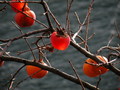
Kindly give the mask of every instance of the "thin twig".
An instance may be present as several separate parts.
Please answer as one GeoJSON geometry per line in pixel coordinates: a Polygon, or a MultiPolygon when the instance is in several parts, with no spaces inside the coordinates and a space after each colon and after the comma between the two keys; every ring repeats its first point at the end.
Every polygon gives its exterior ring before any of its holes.
{"type": "Polygon", "coordinates": [[[51,11],[49,7],[46,2],[43,3],[46,3],[46,7],[48,12],[49,12],[53,19],[55,21],[59,28],[61,28],[61,25],[58,21],[54,15],[51,11]]]}
{"type": "Polygon", "coordinates": [[[69,3],[69,0],[67,0],[67,9],[66,20],[66,24],[65,29],[68,30],[69,30],[70,26],[69,28],[70,24],[70,21],[69,16],[70,10],[72,6],[72,4],[74,0],[71,0],[69,3]]]}
{"type": "Polygon", "coordinates": [[[53,31],[53,26],[50,19],[48,12],[48,7],[47,3],[43,0],[41,0],[41,4],[43,5],[44,11],[47,13],[45,13],[50,29],[51,27],[52,33],[53,31]]]}
{"type": "Polygon", "coordinates": [[[40,50],[41,55],[43,56],[51,68],[51,65],[45,54],[44,54],[42,50],[40,50]]]}
{"type": "Polygon", "coordinates": [[[113,34],[108,42],[107,46],[109,46],[112,41],[114,37],[114,36],[113,34]]]}
{"type": "Polygon", "coordinates": [[[12,44],[12,41],[9,41],[4,48],[0,48],[2,49],[2,52],[0,52],[0,58],[4,53],[8,55],[10,54],[5,51],[9,48],[8,47],[12,44]]]}
{"type": "Polygon", "coordinates": [[[101,79],[102,81],[101,75],[99,75],[99,79],[96,86],[98,89],[101,79]]]}
{"type": "Polygon", "coordinates": [[[12,77],[9,82],[10,83],[8,89],[9,90],[12,88],[14,81],[16,76],[25,65],[21,66],[23,67],[20,67],[12,77]]]}
{"type": "Polygon", "coordinates": [[[107,49],[112,50],[118,53],[120,53],[120,47],[116,47],[108,46],[103,46],[105,47],[101,47],[101,48],[97,50],[97,54],[99,54],[102,50],[107,49]]]}
{"type": "Polygon", "coordinates": [[[5,6],[1,8],[0,11],[1,12],[2,11],[3,13],[4,9],[5,11],[7,6],[5,6]]]}
{"type": "Polygon", "coordinates": [[[30,78],[31,77],[26,77],[26,78],[18,82],[17,85],[11,90],[15,90],[15,88],[17,88],[21,83],[30,78]]]}
{"type": "Polygon", "coordinates": [[[9,39],[3,39],[5,40],[1,39],[0,40],[1,42],[5,42],[14,41],[21,39],[24,37],[29,37],[27,36],[33,35],[44,32],[47,32],[52,29],[48,28],[44,28],[46,29],[41,29],[32,31],[24,34],[17,37],[16,37],[9,39]]]}
{"type": "MultiPolygon", "coordinates": [[[[27,39],[25,37],[24,39],[30,50],[33,56],[35,62],[36,58],[30,45],[27,39]]],[[[23,35],[24,34],[20,28],[13,22],[12,22],[19,31],[20,31],[21,35],[23,35]]]]}
{"type": "Polygon", "coordinates": [[[74,13],[80,26],[82,25],[82,24],[78,15],[76,11],[75,13],[74,13]]]}
{"type": "MultiPolygon", "coordinates": [[[[87,14],[85,18],[78,31],[73,35],[72,40],[76,43],[75,39],[78,34],[79,34],[83,27],[83,26],[86,22],[91,12],[91,9],[90,9],[87,14]]],[[[94,0],[92,0],[91,4],[90,2],[90,7],[88,8],[92,8],[92,7],[94,0]]]]}
{"type": "Polygon", "coordinates": [[[89,50],[89,48],[87,43],[88,37],[88,32],[89,34],[88,30],[90,30],[88,28],[90,20],[90,16],[92,8],[94,1],[95,0],[92,0],[88,9],[88,16],[86,20],[87,23],[86,26],[85,39],[85,49],[88,50],[89,50]]]}
{"type": "Polygon", "coordinates": [[[120,38],[120,33],[117,23],[115,21],[114,25],[115,23],[115,28],[118,35],[119,40],[120,38]]]}
{"type": "Polygon", "coordinates": [[[70,64],[72,68],[75,73],[75,74],[77,77],[81,85],[82,89],[83,90],[85,90],[84,86],[76,70],[71,61],[69,61],[70,64]]]}

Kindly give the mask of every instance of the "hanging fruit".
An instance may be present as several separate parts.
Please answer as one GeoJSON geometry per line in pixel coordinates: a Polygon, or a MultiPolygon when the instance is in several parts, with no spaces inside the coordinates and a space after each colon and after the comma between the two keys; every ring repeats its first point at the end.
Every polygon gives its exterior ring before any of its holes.
{"type": "Polygon", "coordinates": [[[10,4],[13,11],[17,13],[20,11],[24,11],[25,7],[28,7],[28,4],[24,2],[26,1],[24,0],[11,0],[12,2],[10,4]]]}
{"type": "Polygon", "coordinates": [[[61,50],[63,50],[67,49],[70,44],[70,39],[69,35],[65,34],[67,35],[61,35],[57,32],[53,32],[50,38],[52,46],[56,49],[61,50]]]}
{"type": "MultiPolygon", "coordinates": [[[[28,75],[32,78],[41,78],[47,75],[48,73],[49,72],[38,67],[30,65],[27,65],[26,67],[26,71],[28,75]]],[[[40,61],[41,64],[47,66],[47,64],[42,61],[41,63],[40,61]]]]}
{"type": "Polygon", "coordinates": [[[35,13],[31,10],[25,10],[27,11],[20,12],[16,14],[14,18],[15,18],[15,22],[21,27],[27,27],[32,26],[35,22],[36,17],[35,13]]]}
{"type": "MultiPolygon", "coordinates": [[[[105,73],[109,70],[103,66],[98,66],[95,64],[99,64],[97,62],[89,58],[86,60],[86,64],[85,62],[83,66],[83,71],[87,76],[91,77],[95,77],[105,73]]],[[[97,58],[98,58],[105,63],[109,62],[108,61],[106,57],[101,56],[97,56],[97,58]]]]}

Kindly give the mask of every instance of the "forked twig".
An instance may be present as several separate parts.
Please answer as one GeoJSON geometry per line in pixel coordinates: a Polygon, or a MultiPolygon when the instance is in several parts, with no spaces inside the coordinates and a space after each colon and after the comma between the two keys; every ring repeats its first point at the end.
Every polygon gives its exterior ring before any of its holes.
{"type": "Polygon", "coordinates": [[[58,21],[54,15],[51,11],[47,3],[44,1],[44,5],[45,4],[47,10],[52,17],[53,19],[56,23],[59,28],[61,28],[61,25],[58,21]]]}
{"type": "Polygon", "coordinates": [[[68,30],[70,29],[70,21],[69,16],[70,10],[72,6],[72,4],[74,0],[71,0],[69,3],[69,0],[67,0],[67,7],[66,20],[66,24],[65,29],[68,30]]]}
{"type": "MultiPolygon", "coordinates": [[[[27,39],[25,38],[23,38],[28,46],[33,56],[34,60],[35,62],[36,60],[36,58],[32,49],[27,39]]],[[[13,22],[12,22],[19,31],[20,31],[21,35],[23,35],[24,34],[20,28],[13,22]]]]}
{"type": "Polygon", "coordinates": [[[44,11],[47,13],[45,13],[49,26],[53,32],[53,26],[51,22],[50,18],[48,14],[48,7],[47,3],[43,0],[41,0],[41,4],[43,5],[44,11]]]}
{"type": "Polygon", "coordinates": [[[72,40],[76,43],[75,39],[78,34],[79,34],[82,29],[84,24],[85,24],[87,20],[90,15],[93,4],[94,0],[92,0],[91,4],[90,2],[90,8],[89,6],[88,12],[85,18],[78,31],[73,35],[72,40]]]}
{"type": "Polygon", "coordinates": [[[16,76],[25,65],[21,66],[23,67],[20,67],[12,77],[8,83],[10,83],[8,89],[9,90],[11,90],[16,76]]]}

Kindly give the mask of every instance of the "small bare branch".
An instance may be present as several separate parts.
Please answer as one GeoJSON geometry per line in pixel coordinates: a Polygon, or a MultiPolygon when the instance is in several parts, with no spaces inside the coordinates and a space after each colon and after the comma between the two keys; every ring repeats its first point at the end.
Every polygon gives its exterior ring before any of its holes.
{"type": "Polygon", "coordinates": [[[20,67],[12,77],[9,82],[10,83],[8,89],[8,90],[12,90],[11,89],[13,86],[14,81],[16,76],[25,65],[21,66],[23,67],[20,67]]]}
{"type": "MultiPolygon", "coordinates": [[[[23,38],[28,46],[30,50],[32,55],[33,55],[34,60],[36,61],[36,58],[32,49],[27,39],[25,38],[23,38]]],[[[21,35],[23,35],[24,34],[20,28],[13,22],[13,23],[18,30],[20,31],[21,35]]]]}
{"type": "Polygon", "coordinates": [[[53,31],[53,26],[51,22],[50,18],[48,14],[48,7],[47,3],[43,0],[41,0],[41,4],[43,5],[44,11],[47,13],[45,14],[50,28],[51,28],[52,33],[53,31]]]}
{"type": "Polygon", "coordinates": [[[96,86],[98,89],[101,79],[102,81],[101,75],[99,75],[99,79],[96,86]]]}
{"type": "Polygon", "coordinates": [[[70,64],[72,68],[75,73],[75,74],[80,82],[82,89],[83,90],[85,90],[83,83],[82,83],[80,78],[76,70],[71,61],[69,61],[70,64]]]}
{"type": "Polygon", "coordinates": [[[40,29],[29,32],[24,34],[17,37],[16,37],[9,39],[0,39],[1,42],[5,42],[14,41],[21,39],[24,37],[29,37],[27,36],[33,35],[44,32],[47,32],[52,29],[48,28],[44,28],[46,29],[40,29]]]}
{"type": "Polygon", "coordinates": [[[88,12],[85,18],[78,31],[73,35],[72,40],[76,43],[75,39],[78,34],[79,34],[83,27],[83,26],[86,22],[91,12],[92,7],[94,0],[92,0],[91,4],[90,2],[90,8],[89,6],[88,12]]]}

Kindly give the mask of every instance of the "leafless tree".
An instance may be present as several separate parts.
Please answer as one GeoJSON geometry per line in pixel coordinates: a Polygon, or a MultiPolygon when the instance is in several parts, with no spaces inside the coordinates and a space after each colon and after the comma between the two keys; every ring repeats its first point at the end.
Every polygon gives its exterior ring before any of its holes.
{"type": "MultiPolygon", "coordinates": [[[[70,45],[71,46],[77,50],[77,52],[83,54],[85,57],[90,58],[98,62],[98,66],[103,66],[107,68],[117,76],[119,77],[120,75],[120,69],[115,65],[119,65],[120,63],[120,47],[118,42],[118,45],[115,47],[110,45],[111,42],[113,37],[118,37],[116,38],[120,39],[120,34],[117,22],[115,22],[116,34],[116,36],[113,35],[111,39],[109,40],[108,45],[102,47],[96,52],[98,53],[92,53],[89,49],[88,41],[94,38],[94,33],[91,35],[90,36],[88,35],[89,31],[89,24],[93,23],[92,22],[90,16],[93,8],[94,2],[94,0],[91,1],[89,5],[88,10],[86,14],[86,16],[83,22],[82,23],[77,12],[74,12],[74,14],[78,22],[79,26],[78,30],[75,32],[71,30],[70,15],[70,11],[74,0],[67,0],[66,20],[66,22],[65,26],[62,26],[59,22],[56,17],[52,12],[49,7],[49,6],[46,1],[43,0],[39,1],[31,1],[25,0],[26,3],[39,4],[43,7],[44,11],[43,15],[46,17],[47,23],[48,24],[43,23],[37,19],[35,19],[36,23],[40,24],[40,29],[35,30],[33,31],[23,32],[21,28],[13,21],[12,22],[13,26],[21,33],[16,36],[18,37],[13,37],[6,39],[0,39],[0,60],[3,61],[8,62],[6,61],[14,62],[18,62],[17,64],[21,63],[24,65],[21,67],[12,75],[11,76],[9,82],[4,86],[8,87],[8,90],[13,90],[20,84],[29,78],[31,77],[28,77],[20,81],[19,83],[15,84],[15,82],[14,82],[17,74],[22,70],[22,68],[26,67],[26,65],[31,65],[36,66],[53,73],[54,75],[58,75],[63,78],[75,83],[81,85],[82,90],[85,90],[86,88],[92,90],[98,90],[100,89],[99,85],[100,81],[100,77],[99,80],[96,86],[83,80],[79,75],[79,74],[76,69],[71,60],[68,60],[69,63],[72,68],[71,70],[73,70],[75,74],[75,76],[62,71],[52,66],[49,59],[47,57],[47,53],[45,52],[50,52],[50,53],[54,52],[54,49],[51,44],[49,40],[51,33],[57,30],[58,31],[67,32],[67,33],[70,37],[71,38],[70,45]],[[9,52],[9,48],[17,41],[20,41],[21,39],[25,40],[25,42],[27,45],[29,49],[23,50],[25,51],[20,51],[16,52],[17,56],[12,54],[14,53],[13,52],[9,52]],[[108,63],[104,63],[95,56],[102,54],[100,52],[104,51],[106,49],[109,51],[107,59],[108,59],[108,63]],[[22,58],[19,56],[28,52],[33,56],[33,60],[29,60],[24,58],[22,58]],[[45,62],[49,65],[47,66],[45,66],[40,63],[36,62],[41,58],[44,58],[45,62]],[[85,32],[85,37],[84,37],[80,35],[82,32],[83,27],[85,27],[86,28],[84,34],[85,32]],[[30,42],[29,39],[34,39],[34,42],[30,42]],[[35,53],[36,51],[38,54],[37,56],[35,53]],[[17,85],[13,87],[14,83],[15,85],[17,85]],[[47,42],[45,41],[46,39],[47,41],[47,42]]],[[[4,7],[0,9],[1,12],[3,12],[8,8],[6,7],[11,7],[10,4],[13,1],[2,0],[4,1],[0,1],[0,4],[4,4],[5,5],[4,7]]],[[[19,11],[22,13],[24,12],[19,11]]]]}

